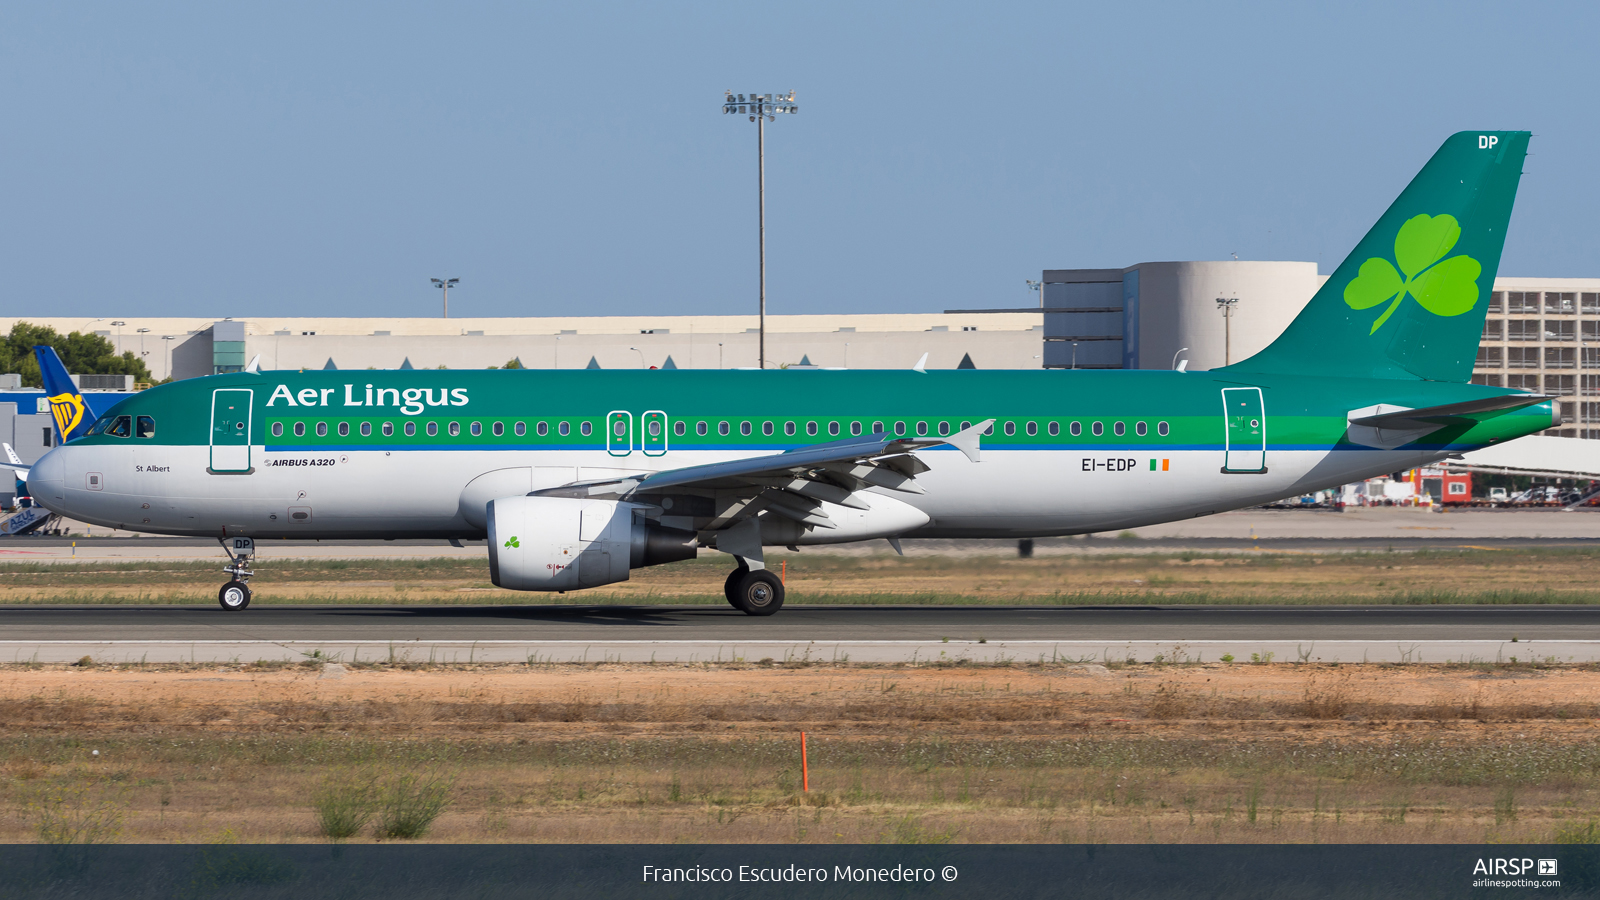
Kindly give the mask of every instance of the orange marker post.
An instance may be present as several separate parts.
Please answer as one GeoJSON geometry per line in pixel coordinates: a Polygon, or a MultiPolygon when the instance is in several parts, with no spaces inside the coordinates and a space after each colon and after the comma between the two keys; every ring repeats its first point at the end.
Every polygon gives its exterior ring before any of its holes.
{"type": "Polygon", "coordinates": [[[781,560],[780,579],[780,583],[786,584],[786,575],[787,559],[781,560]]]}
{"type": "Polygon", "coordinates": [[[803,792],[809,792],[808,762],[807,757],[806,735],[804,731],[801,733],[802,753],[802,782],[803,792]]]}

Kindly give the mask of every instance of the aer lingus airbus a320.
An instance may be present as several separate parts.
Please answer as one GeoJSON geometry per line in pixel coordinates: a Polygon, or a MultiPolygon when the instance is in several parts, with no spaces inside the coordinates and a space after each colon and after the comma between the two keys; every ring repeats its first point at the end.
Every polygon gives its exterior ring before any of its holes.
{"type": "MultiPolygon", "coordinates": [[[[1278,340],[1246,361],[1210,371],[697,371],[693,370],[245,372],[179,381],[125,399],[31,467],[32,495],[52,511],[86,522],[147,532],[220,537],[232,560],[219,602],[230,611],[247,607],[254,538],[487,538],[492,582],[511,591],[568,591],[627,580],[631,569],[689,558],[710,546],[738,560],[725,585],[730,604],[751,615],[770,615],[783,604],[783,586],[763,565],[763,548],[911,537],[1006,538],[1100,532],[1211,514],[1416,466],[1548,428],[1556,421],[1545,397],[1468,384],[1529,138],[1528,132],[1462,132],[1448,139],[1278,340]]],[[[68,388],[53,396],[63,425],[83,415],[81,399],[68,388]]]]}

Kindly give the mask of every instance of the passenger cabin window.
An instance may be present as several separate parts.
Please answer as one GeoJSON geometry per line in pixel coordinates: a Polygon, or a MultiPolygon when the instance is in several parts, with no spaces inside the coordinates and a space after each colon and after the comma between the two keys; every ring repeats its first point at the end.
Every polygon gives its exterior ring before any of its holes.
{"type": "Polygon", "coordinates": [[[1050,436],[1058,436],[1060,431],[1059,423],[1053,421],[1049,423],[1048,422],[1047,431],[1050,436]]]}
{"type": "Polygon", "coordinates": [[[585,421],[580,424],[580,432],[582,436],[591,436],[593,432],[593,427],[592,423],[585,421]]]}
{"type": "Polygon", "coordinates": [[[452,437],[460,435],[460,424],[456,422],[450,422],[447,427],[447,434],[452,437]]]}
{"type": "Polygon", "coordinates": [[[295,422],[293,428],[294,437],[302,437],[306,434],[305,423],[301,422],[295,422]]]}
{"type": "Polygon", "coordinates": [[[770,436],[774,434],[774,425],[771,421],[763,422],[762,429],[763,435],[770,436]]]}
{"type": "Polygon", "coordinates": [[[537,436],[543,437],[548,435],[548,427],[547,423],[540,421],[542,422],[537,423],[535,431],[536,431],[537,436]]]}
{"type": "Polygon", "coordinates": [[[1015,422],[1008,421],[1003,424],[1003,431],[1006,436],[1013,436],[1016,432],[1016,427],[1015,422]]]}
{"type": "Polygon", "coordinates": [[[315,428],[315,432],[318,437],[326,437],[328,433],[328,426],[326,422],[318,422],[315,428]]]}
{"type": "Polygon", "coordinates": [[[752,426],[750,422],[747,421],[740,424],[740,431],[741,435],[748,436],[752,434],[752,426]]]}
{"type": "Polygon", "coordinates": [[[135,436],[139,438],[153,438],[155,431],[155,422],[153,417],[141,415],[136,418],[136,423],[135,436]]]}
{"type": "Polygon", "coordinates": [[[1136,424],[1135,429],[1136,434],[1141,437],[1147,436],[1148,428],[1146,422],[1141,421],[1136,424]]]}
{"type": "Polygon", "coordinates": [[[1103,423],[1097,421],[1092,424],[1092,434],[1097,437],[1103,435],[1104,431],[1103,423]]]}
{"type": "Polygon", "coordinates": [[[1072,436],[1081,436],[1082,432],[1082,426],[1080,422],[1073,421],[1070,425],[1069,431],[1072,436]]]}
{"type": "Polygon", "coordinates": [[[806,423],[806,434],[809,436],[816,436],[818,433],[818,423],[813,421],[806,423]]]}
{"type": "Polygon", "coordinates": [[[928,424],[924,421],[920,421],[916,423],[915,429],[918,436],[924,436],[928,434],[928,424]]]}
{"type": "Polygon", "coordinates": [[[273,437],[281,437],[284,432],[283,423],[279,422],[276,422],[271,425],[271,433],[273,437]]]}
{"type": "Polygon", "coordinates": [[[700,436],[706,436],[709,431],[708,423],[704,421],[699,421],[696,425],[696,434],[700,436]]]}
{"type": "Polygon", "coordinates": [[[950,434],[950,424],[944,421],[938,422],[938,432],[940,436],[946,436],[950,434]]]}
{"type": "Polygon", "coordinates": [[[1125,423],[1119,421],[1119,422],[1114,423],[1113,429],[1115,436],[1124,436],[1126,429],[1125,423]]]}
{"type": "Polygon", "coordinates": [[[679,420],[674,423],[673,431],[675,436],[684,437],[687,431],[685,421],[679,420]]]}
{"type": "Polygon", "coordinates": [[[416,435],[416,423],[409,421],[404,424],[404,432],[407,437],[416,435]]]}
{"type": "Polygon", "coordinates": [[[426,424],[425,431],[428,436],[436,436],[438,433],[438,422],[430,422],[426,424]]]}
{"type": "Polygon", "coordinates": [[[1026,425],[1025,430],[1028,436],[1036,436],[1038,431],[1037,422],[1029,421],[1026,425]]]}
{"type": "Polygon", "coordinates": [[[381,429],[383,436],[388,437],[393,436],[394,432],[394,426],[392,422],[384,422],[381,429]]]}
{"type": "Polygon", "coordinates": [[[871,433],[876,434],[882,434],[886,433],[884,423],[880,421],[874,421],[871,426],[871,433]]]}
{"type": "Polygon", "coordinates": [[[830,436],[838,436],[840,433],[840,423],[834,421],[829,423],[828,432],[830,436]]]}
{"type": "Polygon", "coordinates": [[[568,436],[570,433],[570,424],[566,422],[561,422],[558,427],[559,435],[562,436],[568,436]]]}
{"type": "Polygon", "coordinates": [[[1167,422],[1163,421],[1158,423],[1157,430],[1158,435],[1163,436],[1167,436],[1169,433],[1169,426],[1167,422]]]}
{"type": "Polygon", "coordinates": [[[492,434],[495,436],[503,436],[504,432],[504,424],[500,422],[495,422],[492,426],[492,434]]]}
{"type": "Polygon", "coordinates": [[[470,432],[472,436],[481,436],[483,430],[480,422],[473,422],[470,426],[470,432]]]}
{"type": "Polygon", "coordinates": [[[360,428],[360,433],[364,438],[372,435],[372,424],[369,422],[362,422],[360,428]]]}
{"type": "Polygon", "coordinates": [[[515,423],[514,430],[515,435],[520,437],[526,435],[526,423],[518,421],[520,422],[515,423]]]}
{"type": "Polygon", "coordinates": [[[797,429],[795,423],[791,421],[785,423],[784,430],[785,435],[790,436],[795,436],[797,429]]]}
{"type": "Polygon", "coordinates": [[[897,436],[904,436],[907,432],[907,424],[903,421],[897,421],[894,425],[894,431],[897,436]]]}
{"type": "Polygon", "coordinates": [[[350,431],[350,427],[348,422],[342,422],[338,424],[338,435],[342,437],[348,436],[350,431]]]}
{"type": "Polygon", "coordinates": [[[852,421],[850,424],[850,432],[852,436],[857,436],[861,435],[863,429],[862,424],[858,421],[852,421]]]}

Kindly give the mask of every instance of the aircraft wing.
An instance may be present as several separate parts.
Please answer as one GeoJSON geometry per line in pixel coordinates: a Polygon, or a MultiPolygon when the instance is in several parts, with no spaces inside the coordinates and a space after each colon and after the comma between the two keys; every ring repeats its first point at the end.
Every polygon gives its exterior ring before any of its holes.
{"type": "Polygon", "coordinates": [[[717,494],[728,500],[708,530],[717,530],[765,510],[812,525],[834,527],[821,505],[823,501],[861,510],[870,507],[852,494],[873,486],[904,492],[923,493],[914,476],[930,470],[914,451],[950,444],[975,462],[980,460],[979,438],[994,420],[989,418],[953,435],[905,438],[874,434],[814,445],[780,453],[592,482],[580,482],[535,492],[531,495],[648,501],[646,497],[669,493],[717,494]]]}

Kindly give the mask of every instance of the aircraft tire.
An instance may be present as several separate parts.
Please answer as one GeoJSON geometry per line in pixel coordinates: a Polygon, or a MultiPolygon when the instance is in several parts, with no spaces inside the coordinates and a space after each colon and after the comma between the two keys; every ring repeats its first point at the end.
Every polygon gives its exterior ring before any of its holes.
{"type": "Polygon", "coordinates": [[[725,581],[724,589],[725,597],[731,607],[742,612],[743,608],[736,598],[736,590],[740,579],[751,570],[742,566],[731,572],[725,581]]]}
{"type": "Polygon", "coordinates": [[[742,572],[733,595],[739,609],[747,615],[756,616],[771,616],[782,607],[784,600],[784,587],[778,576],[767,570],[755,570],[742,572]]]}
{"type": "Polygon", "coordinates": [[[232,612],[241,611],[247,608],[251,599],[251,591],[245,583],[237,580],[233,580],[225,584],[219,591],[219,602],[223,609],[232,612]]]}

